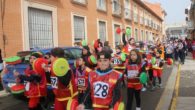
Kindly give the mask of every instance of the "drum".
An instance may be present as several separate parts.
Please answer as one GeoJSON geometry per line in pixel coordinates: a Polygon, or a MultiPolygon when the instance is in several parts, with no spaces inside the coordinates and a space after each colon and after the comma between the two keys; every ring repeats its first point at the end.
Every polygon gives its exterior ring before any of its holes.
{"type": "Polygon", "coordinates": [[[125,108],[125,106],[123,102],[117,102],[114,106],[114,110],[124,110],[125,108]]]}
{"type": "Polygon", "coordinates": [[[55,75],[61,77],[65,75],[66,75],[66,74],[70,69],[69,64],[67,60],[63,58],[59,58],[53,62],[52,66],[52,70],[55,75]]]}
{"type": "Polygon", "coordinates": [[[168,58],[166,62],[168,66],[169,65],[172,65],[173,63],[173,59],[169,58],[168,58]]]}
{"type": "Polygon", "coordinates": [[[12,86],[11,89],[11,93],[17,95],[24,93],[25,89],[25,86],[23,84],[19,84],[19,85],[12,86]]]}
{"type": "Polygon", "coordinates": [[[93,55],[92,55],[89,57],[88,58],[89,63],[93,65],[93,64],[97,64],[97,60],[95,56],[93,55]]]}
{"type": "Polygon", "coordinates": [[[33,63],[33,70],[38,73],[44,73],[45,71],[42,66],[44,65],[48,65],[48,61],[45,59],[43,58],[40,58],[36,59],[33,63]]]}
{"type": "Polygon", "coordinates": [[[7,58],[4,60],[6,63],[7,64],[13,65],[18,64],[22,62],[21,57],[17,56],[14,56],[12,57],[7,58]]]}
{"type": "Polygon", "coordinates": [[[141,73],[139,78],[141,83],[144,84],[147,82],[148,78],[146,73],[144,72],[141,73]]]}

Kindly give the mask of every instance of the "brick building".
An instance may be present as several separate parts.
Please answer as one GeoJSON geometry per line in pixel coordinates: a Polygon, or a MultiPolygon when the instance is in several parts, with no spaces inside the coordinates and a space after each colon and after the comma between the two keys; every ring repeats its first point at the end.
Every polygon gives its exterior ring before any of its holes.
{"type": "Polygon", "coordinates": [[[104,41],[108,40],[111,46],[114,47],[121,43],[121,34],[117,34],[116,31],[117,28],[131,28],[131,33],[128,37],[133,37],[137,40],[141,40],[145,41],[152,40],[156,37],[163,37],[164,17],[165,15],[159,3],[150,3],[145,1],[137,0],[0,0],[0,11],[1,16],[0,19],[0,47],[3,51],[3,55],[7,57],[13,55],[20,50],[28,50],[35,47],[46,48],[58,46],[73,46],[75,42],[79,42],[83,39],[86,39],[89,43],[98,38],[104,41]]]}

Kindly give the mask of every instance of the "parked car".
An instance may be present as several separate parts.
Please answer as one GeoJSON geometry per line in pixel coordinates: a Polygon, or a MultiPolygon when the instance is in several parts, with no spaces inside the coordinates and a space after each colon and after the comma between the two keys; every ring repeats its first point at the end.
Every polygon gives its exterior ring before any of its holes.
{"type": "MultiPolygon", "coordinates": [[[[48,48],[50,49],[33,49],[29,51],[21,51],[17,53],[17,56],[20,56],[22,59],[22,63],[14,65],[6,65],[6,67],[8,71],[7,73],[3,75],[2,80],[3,86],[6,90],[10,92],[10,88],[15,85],[16,85],[15,78],[13,74],[13,71],[16,71],[20,73],[20,74],[24,74],[24,71],[28,66],[30,54],[34,52],[40,52],[44,54],[46,54],[46,53],[51,51],[52,48],[48,48]]],[[[63,56],[67,59],[69,64],[71,68],[74,68],[74,62],[76,59],[77,58],[81,56],[82,50],[81,48],[73,47],[61,47],[63,48],[65,52],[65,56],[63,56]]]]}

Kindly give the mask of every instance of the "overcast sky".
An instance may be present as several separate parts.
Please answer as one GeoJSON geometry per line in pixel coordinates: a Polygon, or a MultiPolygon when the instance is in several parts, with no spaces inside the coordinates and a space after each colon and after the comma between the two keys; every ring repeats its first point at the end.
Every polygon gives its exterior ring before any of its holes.
{"type": "Polygon", "coordinates": [[[155,2],[160,2],[167,13],[166,20],[166,24],[182,23],[186,22],[185,21],[185,8],[187,8],[190,4],[190,0],[150,0],[148,1],[155,2]]]}

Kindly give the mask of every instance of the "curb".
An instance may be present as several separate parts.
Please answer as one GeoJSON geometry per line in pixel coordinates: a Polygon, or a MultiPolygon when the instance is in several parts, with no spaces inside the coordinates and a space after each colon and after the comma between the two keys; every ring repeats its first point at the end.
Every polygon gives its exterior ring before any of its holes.
{"type": "Polygon", "coordinates": [[[177,99],[178,97],[179,91],[180,77],[181,65],[179,65],[178,68],[177,78],[176,83],[174,89],[174,91],[171,104],[170,107],[170,109],[168,110],[176,110],[177,99]]]}
{"type": "Polygon", "coordinates": [[[165,90],[163,92],[159,102],[155,110],[168,110],[170,109],[170,105],[171,105],[174,92],[176,82],[178,74],[177,76],[177,74],[179,69],[178,67],[180,66],[174,65],[173,68],[172,72],[170,72],[171,75],[169,77],[167,83],[165,87],[165,90]]]}

